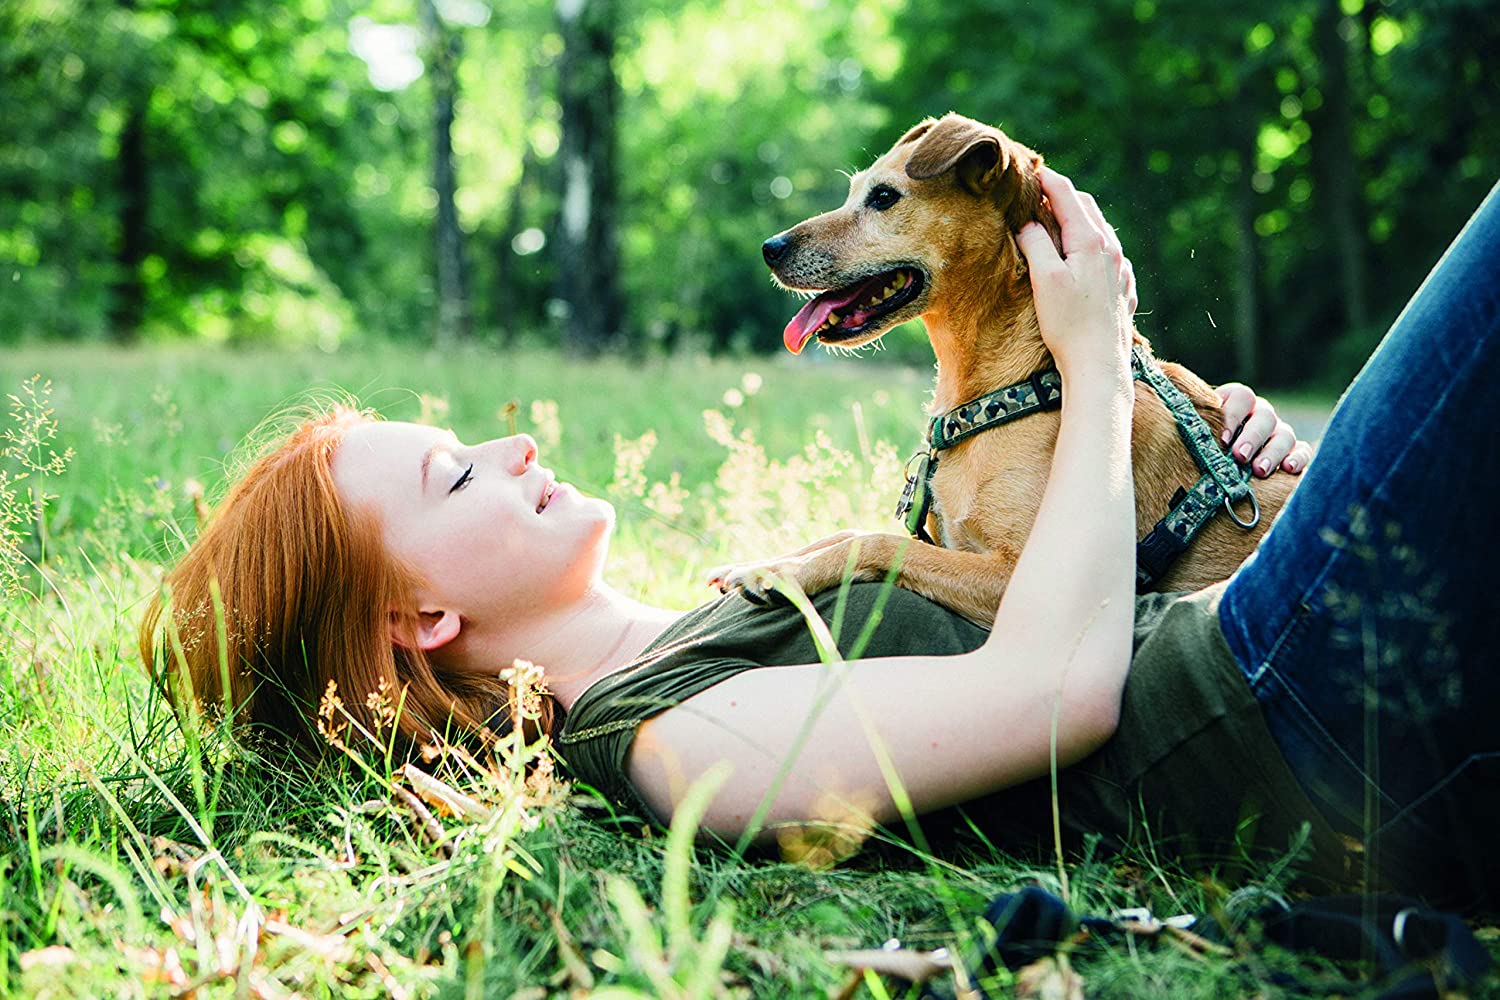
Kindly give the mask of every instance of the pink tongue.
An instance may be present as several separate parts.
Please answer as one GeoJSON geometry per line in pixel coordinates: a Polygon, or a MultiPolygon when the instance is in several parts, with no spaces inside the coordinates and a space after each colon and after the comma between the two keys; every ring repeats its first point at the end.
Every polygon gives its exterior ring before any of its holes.
{"type": "Polygon", "coordinates": [[[871,282],[867,281],[843,293],[833,292],[824,293],[806,303],[789,322],[784,330],[784,344],[791,353],[799,355],[806,343],[823,323],[830,313],[861,297],[871,282]]]}

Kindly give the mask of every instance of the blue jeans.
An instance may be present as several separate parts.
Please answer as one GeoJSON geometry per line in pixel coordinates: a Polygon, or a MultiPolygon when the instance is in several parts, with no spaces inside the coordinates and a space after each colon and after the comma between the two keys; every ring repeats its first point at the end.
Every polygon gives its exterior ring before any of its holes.
{"type": "Polygon", "coordinates": [[[1219,609],[1225,636],[1264,712],[1269,728],[1302,786],[1336,830],[1363,842],[1366,876],[1438,899],[1500,905],[1500,863],[1492,858],[1500,839],[1500,510],[1500,189],[1497,184],[1439,262],[1340,401],[1314,460],[1278,520],[1228,585],[1219,609]]]}

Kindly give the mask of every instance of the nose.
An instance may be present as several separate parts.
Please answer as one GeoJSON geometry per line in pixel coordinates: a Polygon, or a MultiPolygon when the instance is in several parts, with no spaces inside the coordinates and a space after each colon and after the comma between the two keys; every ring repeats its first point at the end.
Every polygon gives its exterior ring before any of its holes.
{"type": "Polygon", "coordinates": [[[764,242],[762,248],[763,256],[768,266],[774,267],[785,257],[792,244],[790,236],[785,232],[772,237],[764,242]]]}
{"type": "Polygon", "coordinates": [[[529,435],[522,433],[504,439],[508,449],[505,455],[505,461],[508,471],[515,475],[523,475],[527,468],[535,462],[538,452],[535,440],[529,435]]]}

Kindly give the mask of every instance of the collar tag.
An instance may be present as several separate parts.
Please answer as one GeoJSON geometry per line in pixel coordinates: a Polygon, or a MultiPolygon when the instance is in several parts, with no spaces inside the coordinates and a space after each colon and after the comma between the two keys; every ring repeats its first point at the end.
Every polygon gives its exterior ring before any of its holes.
{"type": "Polygon", "coordinates": [[[931,451],[915,453],[908,462],[904,489],[895,510],[895,517],[903,521],[909,532],[915,536],[925,520],[928,509],[928,481],[931,472],[932,456],[931,451]]]}

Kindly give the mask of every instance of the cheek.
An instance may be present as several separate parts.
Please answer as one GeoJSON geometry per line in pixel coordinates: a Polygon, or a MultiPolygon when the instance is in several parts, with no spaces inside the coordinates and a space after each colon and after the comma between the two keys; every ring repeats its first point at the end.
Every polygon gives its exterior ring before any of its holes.
{"type": "Polygon", "coordinates": [[[459,509],[456,505],[433,518],[414,540],[417,544],[409,548],[408,558],[431,579],[450,579],[469,578],[493,571],[495,567],[525,558],[524,545],[527,534],[515,514],[496,505],[471,504],[459,509]]]}

